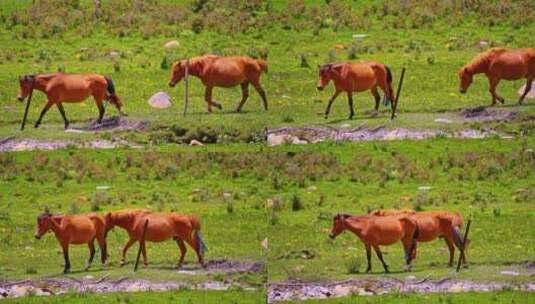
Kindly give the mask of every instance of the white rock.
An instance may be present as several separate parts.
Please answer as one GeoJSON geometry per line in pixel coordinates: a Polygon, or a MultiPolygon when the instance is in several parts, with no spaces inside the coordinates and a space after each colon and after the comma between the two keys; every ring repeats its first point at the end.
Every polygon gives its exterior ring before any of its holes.
{"type": "Polygon", "coordinates": [[[500,273],[504,275],[514,276],[518,276],[519,274],[518,272],[512,271],[501,271],[500,273]]]}
{"type": "MultiPolygon", "coordinates": [[[[535,81],[532,85],[530,90],[526,96],[526,98],[535,98],[535,81]]],[[[524,84],[518,91],[518,95],[521,96],[524,92],[526,85],[524,84]]]]}
{"type": "Polygon", "coordinates": [[[178,48],[180,47],[180,43],[176,40],[172,40],[167,42],[164,44],[164,46],[166,49],[178,48]]]}
{"type": "Polygon", "coordinates": [[[269,242],[267,236],[261,243],[261,245],[264,249],[268,250],[269,246],[269,242]]]}
{"type": "Polygon", "coordinates": [[[203,146],[205,145],[201,142],[197,140],[193,139],[194,140],[191,140],[189,145],[192,146],[203,146]]]}
{"type": "Polygon", "coordinates": [[[452,123],[452,121],[450,119],[442,118],[438,118],[434,120],[434,122],[445,123],[450,124],[448,123],[452,123]]]}
{"type": "Polygon", "coordinates": [[[162,109],[167,108],[171,106],[171,98],[167,93],[163,92],[157,92],[149,98],[148,102],[151,107],[162,109]]]}

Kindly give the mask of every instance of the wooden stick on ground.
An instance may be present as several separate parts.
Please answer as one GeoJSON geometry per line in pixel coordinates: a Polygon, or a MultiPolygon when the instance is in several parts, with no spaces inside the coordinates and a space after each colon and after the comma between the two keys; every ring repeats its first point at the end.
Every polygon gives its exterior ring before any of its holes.
{"type": "Polygon", "coordinates": [[[185,104],[184,105],[184,109],[183,116],[186,116],[188,106],[189,88],[188,78],[189,74],[189,59],[187,59],[186,62],[184,79],[185,87],[184,96],[184,100],[185,104]]]}
{"type": "Polygon", "coordinates": [[[400,79],[398,86],[397,92],[395,97],[395,101],[392,101],[392,112],[391,119],[393,119],[395,118],[395,114],[399,100],[399,98],[403,82],[406,69],[405,67],[404,67],[401,74],[400,79]]]}
{"type": "Polygon", "coordinates": [[[25,124],[27,117],[27,113],[28,115],[29,108],[33,93],[33,88],[30,92],[25,109],[25,110],[22,122],[21,123],[21,131],[24,130],[25,124]]]}
{"type": "Polygon", "coordinates": [[[460,270],[462,259],[464,256],[465,245],[466,245],[468,239],[467,239],[471,223],[471,220],[468,220],[467,226],[466,229],[464,236],[463,242],[462,242],[460,250],[460,254],[456,271],[459,272],[460,270]]]}
{"type": "Polygon", "coordinates": [[[143,229],[142,236],[139,242],[140,244],[136,260],[135,264],[134,271],[137,271],[140,257],[142,250],[142,246],[145,240],[145,236],[148,224],[148,218],[145,222],[143,229]]]}

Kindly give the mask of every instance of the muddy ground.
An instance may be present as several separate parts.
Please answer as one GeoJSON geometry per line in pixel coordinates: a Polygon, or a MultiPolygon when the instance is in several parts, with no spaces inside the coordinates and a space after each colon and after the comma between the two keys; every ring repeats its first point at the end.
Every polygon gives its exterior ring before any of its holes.
{"type": "MultiPolygon", "coordinates": [[[[44,296],[51,295],[57,295],[72,292],[92,292],[96,293],[119,292],[160,291],[172,290],[184,288],[194,289],[217,290],[225,290],[230,288],[237,287],[252,291],[255,288],[231,280],[217,281],[211,280],[199,283],[192,283],[185,281],[153,281],[141,279],[133,279],[126,277],[118,279],[109,279],[105,276],[101,278],[95,278],[90,275],[81,278],[75,278],[68,276],[64,276],[6,282],[0,282],[0,298],[13,298],[32,295],[44,296]]],[[[200,275],[222,273],[228,274],[237,273],[259,273],[264,267],[263,262],[247,262],[231,261],[223,259],[208,261],[205,269],[195,264],[185,264],[180,270],[172,270],[182,274],[200,275]]]]}
{"type": "Polygon", "coordinates": [[[306,283],[297,281],[290,281],[279,283],[272,283],[268,285],[268,303],[280,301],[335,298],[353,295],[369,296],[390,293],[410,293],[461,292],[475,291],[480,292],[496,291],[507,289],[530,291],[535,291],[535,282],[517,284],[498,282],[477,282],[466,280],[459,280],[448,278],[438,280],[418,279],[412,278],[404,280],[388,277],[383,277],[375,279],[351,279],[343,281],[306,283]]]}

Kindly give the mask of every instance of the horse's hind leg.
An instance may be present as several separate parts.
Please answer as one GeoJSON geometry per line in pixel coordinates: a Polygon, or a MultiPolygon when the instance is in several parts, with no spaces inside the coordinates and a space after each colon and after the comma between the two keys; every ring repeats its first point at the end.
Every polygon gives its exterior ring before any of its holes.
{"type": "Polygon", "coordinates": [[[533,80],[533,78],[528,78],[527,81],[525,89],[522,95],[519,99],[518,103],[521,105],[525,97],[531,89],[532,84],[533,80]]]}
{"type": "Polygon", "coordinates": [[[143,261],[145,266],[148,266],[148,263],[146,249],[146,245],[145,241],[140,241],[141,250],[143,258],[143,261]]]}
{"type": "Polygon", "coordinates": [[[101,263],[104,264],[105,264],[108,256],[107,249],[107,244],[106,240],[104,236],[99,236],[101,237],[97,237],[97,241],[101,250],[101,263]]]}
{"type": "Polygon", "coordinates": [[[348,99],[348,103],[350,112],[349,118],[350,120],[352,119],[354,115],[353,102],[353,96],[352,92],[347,92],[348,99]]]}
{"type": "Polygon", "coordinates": [[[97,121],[100,124],[102,121],[105,111],[105,109],[103,105],[103,98],[102,98],[98,96],[94,96],[94,97],[97,107],[99,111],[99,117],[97,121]]]}
{"type": "Polygon", "coordinates": [[[375,251],[377,256],[380,260],[383,266],[386,273],[389,273],[388,266],[385,262],[384,260],[381,252],[379,246],[373,246],[374,250],[375,251]]]}
{"type": "Polygon", "coordinates": [[[260,96],[263,102],[264,108],[267,112],[268,108],[268,104],[266,95],[265,91],[262,87],[259,82],[252,82],[253,86],[257,92],[260,96]]]}
{"type": "Polygon", "coordinates": [[[90,267],[91,265],[95,254],[94,239],[88,243],[88,246],[90,254],[85,270],[87,271],[90,267]]]}
{"type": "Polygon", "coordinates": [[[242,108],[244,104],[247,100],[249,95],[249,89],[248,91],[249,83],[246,81],[241,84],[242,94],[242,98],[236,110],[236,112],[241,112],[242,108]]]}
{"type": "Polygon", "coordinates": [[[450,239],[448,237],[444,237],[445,242],[447,245],[449,252],[449,261],[448,266],[451,267],[453,266],[454,260],[454,255],[455,251],[454,242],[450,239]]]}
{"type": "Polygon", "coordinates": [[[185,247],[184,241],[180,239],[176,239],[176,242],[180,250],[181,254],[177,267],[178,268],[180,268],[182,266],[187,250],[186,245],[185,247]]]}
{"type": "Polygon", "coordinates": [[[195,240],[190,237],[188,237],[185,241],[194,249],[198,258],[198,262],[200,263],[202,267],[206,267],[206,265],[204,262],[203,256],[200,254],[199,249],[199,245],[196,240],[195,240]]]}
{"type": "Polygon", "coordinates": [[[374,95],[375,103],[375,115],[377,114],[380,102],[381,97],[380,96],[378,92],[377,87],[373,87],[371,90],[373,97],[374,95]]]}
{"type": "Polygon", "coordinates": [[[212,99],[212,95],[213,87],[209,86],[207,86],[205,90],[205,101],[207,104],[207,111],[211,113],[212,111],[212,105],[214,105],[220,109],[221,109],[221,105],[218,104],[213,102],[212,99]]]}
{"type": "Polygon", "coordinates": [[[36,122],[34,127],[37,128],[38,128],[41,123],[42,119],[46,113],[54,103],[53,101],[48,100],[47,105],[46,103],[42,110],[38,119],[36,122]]]}
{"type": "Polygon", "coordinates": [[[65,112],[63,107],[61,103],[59,101],[56,105],[62,116],[64,121],[65,127],[65,129],[67,129],[69,125],[69,121],[67,120],[65,112]]]}

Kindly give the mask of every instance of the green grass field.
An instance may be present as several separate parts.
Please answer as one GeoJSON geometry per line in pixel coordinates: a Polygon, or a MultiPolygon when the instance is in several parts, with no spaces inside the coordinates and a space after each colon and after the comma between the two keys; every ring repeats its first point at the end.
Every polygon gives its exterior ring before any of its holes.
{"type": "MultiPolygon", "coordinates": [[[[118,228],[109,234],[110,263],[103,267],[96,261],[88,272],[82,272],[88,254],[86,246],[71,247],[72,277],[121,278],[182,281],[186,282],[229,281],[256,288],[256,292],[183,290],[163,293],[89,294],[11,299],[9,303],[106,302],[265,303],[265,283],[298,280],[310,282],[382,277],[382,266],[373,255],[373,274],[362,274],[366,264],[364,248],[356,237],[347,232],[332,242],[327,239],[332,217],[336,212],[363,213],[375,208],[443,209],[457,211],[473,221],[469,254],[470,267],[455,275],[446,265],[448,254],[443,240],[420,244],[413,273],[401,273],[403,257],[400,245],[383,248],[394,278],[442,278],[446,276],[477,281],[496,281],[517,284],[533,281],[533,272],[526,265],[534,262],[535,142],[535,100],[529,99],[519,107],[517,90],[525,81],[501,82],[497,90],[507,101],[496,109],[516,113],[513,120],[480,122],[460,119],[458,110],[490,104],[487,79],[479,74],[465,96],[459,93],[458,69],[488,47],[531,47],[535,26],[535,5],[528,0],[456,1],[309,0],[233,1],[228,0],[104,1],[97,19],[93,0],[2,0],[0,12],[0,139],[74,140],[123,139],[142,147],[95,150],[70,148],[55,151],[0,153],[0,280],[6,281],[61,276],[63,260],[60,248],[51,233],[38,242],[33,236],[37,216],[46,206],[56,213],[106,212],[130,207],[198,214],[202,219],[202,232],[209,248],[206,258],[267,264],[261,272],[236,274],[214,273],[191,275],[173,271],[179,255],[176,243],[148,244],[149,267],[133,273],[136,245],[128,253],[129,265],[119,268],[120,251],[128,236],[118,228]],[[17,101],[19,75],[52,72],[98,72],[112,77],[131,120],[150,122],[146,131],[65,133],[59,111],[52,107],[38,130],[33,128],[46,97],[35,92],[25,131],[18,131],[25,105],[17,101]],[[269,111],[263,111],[260,98],[252,88],[243,113],[233,113],[241,97],[240,88],[215,89],[213,98],[223,104],[223,111],[206,112],[203,84],[197,78],[190,81],[189,114],[183,118],[184,86],[167,87],[172,61],[208,53],[259,56],[266,53],[270,71],[261,78],[268,95],[269,111]],[[356,117],[349,122],[346,96],[340,94],[327,121],[322,116],[334,85],[317,92],[318,64],[345,61],[378,60],[391,67],[396,88],[403,66],[407,71],[396,120],[389,120],[389,110],[381,104],[379,117],[370,117],[375,102],[369,92],[355,94],[356,117]],[[337,126],[358,126],[442,130],[447,132],[461,129],[494,130],[514,137],[461,140],[440,137],[433,140],[342,143],[265,147],[265,128],[318,125],[337,126]],[[171,94],[174,104],[167,110],[151,109],[146,100],[159,90],[171,94]],[[211,144],[200,147],[186,146],[192,137],[211,144]],[[164,43],[177,39],[180,47],[166,50],[164,43]],[[436,122],[437,117],[450,119],[453,123],[436,122]],[[518,272],[517,276],[503,275],[504,270],[518,272]],[[260,245],[268,237],[269,251],[260,245]],[[109,190],[98,190],[97,186],[109,186],[109,190]],[[427,191],[418,190],[422,186],[432,187],[427,191]]],[[[437,303],[526,303],[532,293],[506,292],[425,295],[389,295],[363,298],[355,297],[321,301],[327,303],[424,302],[437,303]]],[[[81,104],[65,104],[67,116],[75,127],[83,127],[98,116],[93,99],[81,104]]],[[[189,249],[185,261],[195,263],[193,251],[189,249]]],[[[116,110],[108,106],[106,116],[117,115],[116,110]]]]}

